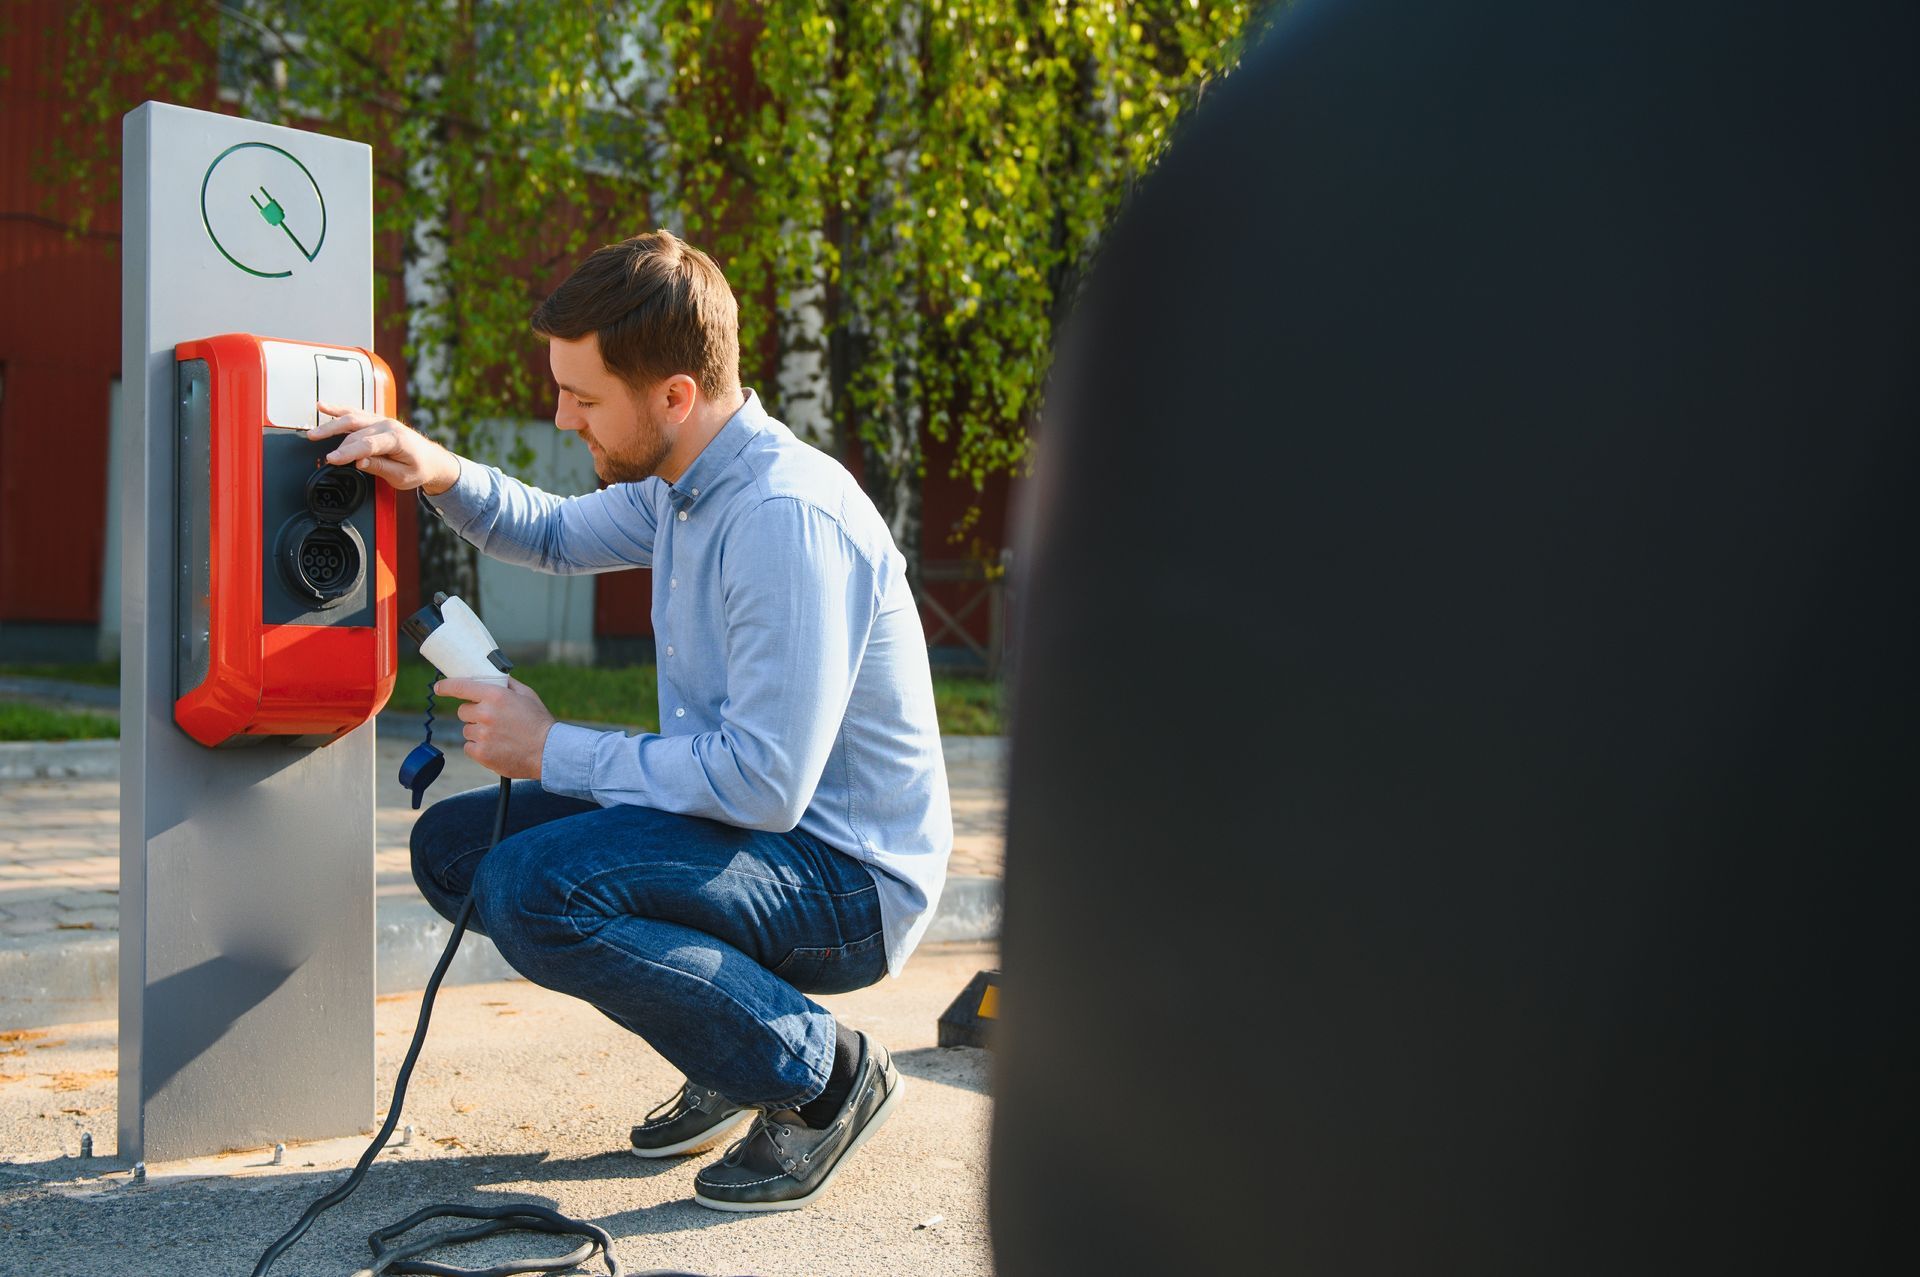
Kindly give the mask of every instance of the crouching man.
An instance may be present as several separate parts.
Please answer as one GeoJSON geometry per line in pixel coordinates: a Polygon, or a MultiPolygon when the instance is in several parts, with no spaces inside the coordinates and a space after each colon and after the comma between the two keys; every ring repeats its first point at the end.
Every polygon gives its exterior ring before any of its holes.
{"type": "Polygon", "coordinates": [[[901,555],[872,503],[838,462],[794,437],[738,379],[737,303],[713,260],[662,230],[598,249],[532,315],[532,329],[547,341],[558,394],[555,426],[579,434],[607,488],[563,499],[454,454],[394,420],[348,411],[311,434],[340,437],[328,459],[412,490],[461,535],[491,557],[559,574],[651,566],[661,731],[634,736],[556,722],[530,687],[443,680],[435,690],[461,699],[466,754],[513,783],[506,837],[487,855],[496,791],[476,789],[433,805],[412,832],[413,876],[430,903],[450,920],[471,892],[477,929],[530,981],[587,1000],[682,1070],[687,1082],[632,1129],[633,1152],[654,1159],[705,1149],[751,1113],[747,1134],[695,1176],[695,1201],[721,1211],[785,1210],[809,1204],[898,1104],[902,1082],[884,1046],[841,1024],[807,994],[853,991],[899,971],[932,918],[952,843],[950,807],[924,638],[901,555]]]}

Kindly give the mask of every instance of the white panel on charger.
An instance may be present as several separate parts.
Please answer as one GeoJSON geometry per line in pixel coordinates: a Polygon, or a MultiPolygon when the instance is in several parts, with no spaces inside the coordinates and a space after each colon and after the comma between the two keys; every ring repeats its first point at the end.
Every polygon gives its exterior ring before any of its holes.
{"type": "Polygon", "coordinates": [[[261,342],[266,371],[267,426],[301,430],[313,429],[318,423],[317,403],[323,401],[340,406],[365,409],[373,379],[370,361],[360,352],[334,350],[291,342],[265,341],[261,342]]]}

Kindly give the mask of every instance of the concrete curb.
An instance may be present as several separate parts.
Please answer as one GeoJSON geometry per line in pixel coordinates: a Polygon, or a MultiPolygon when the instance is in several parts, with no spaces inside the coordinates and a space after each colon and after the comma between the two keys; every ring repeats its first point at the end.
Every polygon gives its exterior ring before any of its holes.
{"type": "Polygon", "coordinates": [[[118,959],[118,933],[56,933],[19,940],[0,950],[0,1029],[16,1029],[117,1017],[118,959]]]}
{"type": "MultiPolygon", "coordinates": [[[[390,900],[381,903],[376,921],[376,988],[378,995],[423,990],[451,934],[451,925],[422,900],[390,900]]],[[[500,955],[488,937],[468,931],[445,979],[446,984],[478,983],[515,978],[516,974],[500,955]]]]}
{"type": "Polygon", "coordinates": [[[60,701],[117,717],[120,709],[120,692],[117,686],[80,683],[23,676],[0,676],[0,694],[60,701]]]}
{"type": "Polygon", "coordinates": [[[996,877],[949,876],[924,939],[928,943],[963,941],[989,941],[999,939],[1002,913],[1002,881],[996,877]]]}
{"type": "Polygon", "coordinates": [[[118,777],[120,768],[120,742],[116,739],[95,740],[0,742],[0,780],[19,780],[53,778],[97,779],[118,777]]]}
{"type": "Polygon", "coordinates": [[[999,763],[1004,762],[1006,751],[1006,738],[999,736],[941,736],[943,754],[948,761],[981,761],[999,763]]]}

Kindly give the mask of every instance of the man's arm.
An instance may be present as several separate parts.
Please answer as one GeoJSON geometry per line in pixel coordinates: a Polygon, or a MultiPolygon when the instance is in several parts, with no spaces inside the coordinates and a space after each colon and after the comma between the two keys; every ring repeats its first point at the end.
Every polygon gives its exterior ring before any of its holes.
{"type": "MultiPolygon", "coordinates": [[[[627,803],[716,819],[736,826],[783,832],[794,828],[810,802],[840,727],[879,604],[875,572],[831,517],[800,501],[774,497],[753,510],[730,535],[724,552],[726,694],[718,729],[683,735],[603,733],[560,722],[551,727],[542,756],[541,782],[550,792],[608,803],[627,803]]],[[[670,724],[675,705],[661,704],[662,722],[670,724]]]]}
{"type": "Polygon", "coordinates": [[[649,495],[637,484],[621,484],[573,499],[554,496],[460,457],[397,420],[363,410],[322,403],[317,408],[327,419],[306,434],[309,439],[340,439],[325,459],[336,466],[351,466],[400,490],[418,489],[431,510],[491,557],[552,573],[596,572],[651,564],[656,521],[649,495]]]}
{"type": "Polygon", "coordinates": [[[651,564],[657,520],[645,486],[658,480],[616,484],[582,496],[564,497],[542,491],[493,468],[458,457],[458,476],[452,485],[435,496],[422,487],[424,501],[460,535],[492,558],[550,573],[590,573],[651,564]]]}

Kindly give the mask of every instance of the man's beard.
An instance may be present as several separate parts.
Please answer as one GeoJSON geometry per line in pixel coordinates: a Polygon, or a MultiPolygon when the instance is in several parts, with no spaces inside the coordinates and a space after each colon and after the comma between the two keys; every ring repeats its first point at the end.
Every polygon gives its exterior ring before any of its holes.
{"type": "Polygon", "coordinates": [[[642,421],[640,430],[632,441],[620,451],[613,450],[597,437],[592,437],[592,442],[598,445],[598,454],[595,459],[596,476],[608,484],[623,482],[638,482],[654,475],[671,450],[658,423],[648,419],[642,421]]]}

